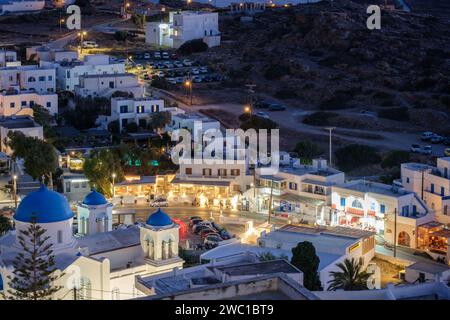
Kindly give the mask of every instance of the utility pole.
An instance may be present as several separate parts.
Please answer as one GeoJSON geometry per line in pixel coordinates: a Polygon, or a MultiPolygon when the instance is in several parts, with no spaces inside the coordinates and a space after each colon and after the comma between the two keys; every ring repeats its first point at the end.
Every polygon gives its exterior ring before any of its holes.
{"type": "Polygon", "coordinates": [[[395,208],[394,211],[394,258],[396,257],[396,253],[397,239],[397,208],[395,208]]]}
{"type": "Polygon", "coordinates": [[[15,207],[16,210],[17,208],[17,176],[15,173],[13,176],[13,192],[15,207]]]}
{"type": "Polygon", "coordinates": [[[74,300],[77,300],[77,289],[75,285],[73,288],[73,294],[74,300]]]}
{"type": "Polygon", "coordinates": [[[329,131],[329,166],[332,167],[332,130],[336,129],[336,127],[328,127],[324,129],[330,130],[329,131]]]}
{"type": "Polygon", "coordinates": [[[272,207],[273,195],[273,186],[274,180],[272,175],[271,184],[271,188],[269,200],[269,204],[268,219],[268,224],[272,223],[271,222],[272,207]]]}

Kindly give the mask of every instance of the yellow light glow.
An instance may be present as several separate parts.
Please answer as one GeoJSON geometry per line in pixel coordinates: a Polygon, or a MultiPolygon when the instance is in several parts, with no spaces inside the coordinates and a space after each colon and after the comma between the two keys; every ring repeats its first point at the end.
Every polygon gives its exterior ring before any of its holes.
{"type": "Polygon", "coordinates": [[[251,109],[249,106],[246,106],[244,109],[244,110],[246,113],[250,113],[251,109]]]}
{"type": "Polygon", "coordinates": [[[190,81],[186,81],[185,84],[186,86],[190,86],[191,84],[191,82],[190,81]]]}

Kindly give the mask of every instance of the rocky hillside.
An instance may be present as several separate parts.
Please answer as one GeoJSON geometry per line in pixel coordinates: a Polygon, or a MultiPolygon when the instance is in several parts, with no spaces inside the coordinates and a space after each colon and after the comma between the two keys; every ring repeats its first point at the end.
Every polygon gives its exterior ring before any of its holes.
{"type": "Polygon", "coordinates": [[[351,1],[335,0],[333,6],[328,2],[270,10],[255,15],[251,22],[243,22],[239,16],[224,16],[220,27],[223,34],[223,46],[208,51],[205,55],[217,69],[224,71],[230,76],[230,86],[243,86],[247,83],[257,83],[257,91],[283,100],[287,103],[306,109],[332,110],[354,108],[384,108],[405,107],[409,110],[431,108],[447,113],[450,109],[450,20],[427,15],[411,14],[398,11],[382,11],[381,30],[368,30],[366,26],[366,6],[351,1]]]}

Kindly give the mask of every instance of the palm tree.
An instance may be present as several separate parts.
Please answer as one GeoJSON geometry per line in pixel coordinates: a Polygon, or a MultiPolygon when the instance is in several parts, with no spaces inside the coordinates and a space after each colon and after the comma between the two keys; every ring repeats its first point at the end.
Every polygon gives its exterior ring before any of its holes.
{"type": "Polygon", "coordinates": [[[363,265],[359,262],[357,262],[353,257],[351,260],[347,259],[342,263],[335,264],[337,267],[343,271],[331,271],[330,274],[333,278],[333,279],[327,282],[331,284],[328,289],[330,291],[334,291],[340,289],[347,291],[358,290],[363,290],[367,289],[367,280],[371,274],[361,270],[363,265]]]}

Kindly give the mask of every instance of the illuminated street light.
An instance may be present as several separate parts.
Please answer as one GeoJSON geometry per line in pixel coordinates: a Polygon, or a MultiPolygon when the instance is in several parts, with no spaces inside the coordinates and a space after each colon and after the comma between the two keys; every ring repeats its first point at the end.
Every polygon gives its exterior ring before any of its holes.
{"type": "Polygon", "coordinates": [[[87,34],[87,32],[85,31],[81,31],[83,32],[79,32],[78,35],[80,38],[80,53],[82,53],[83,49],[83,44],[84,38],[87,34]]]}
{"type": "Polygon", "coordinates": [[[188,81],[185,81],[184,85],[188,88],[190,97],[190,104],[192,107],[192,81],[186,80],[188,81]]]}
{"type": "Polygon", "coordinates": [[[114,188],[115,183],[116,173],[112,173],[112,196],[114,199],[115,195],[115,186],[114,188]]]}

